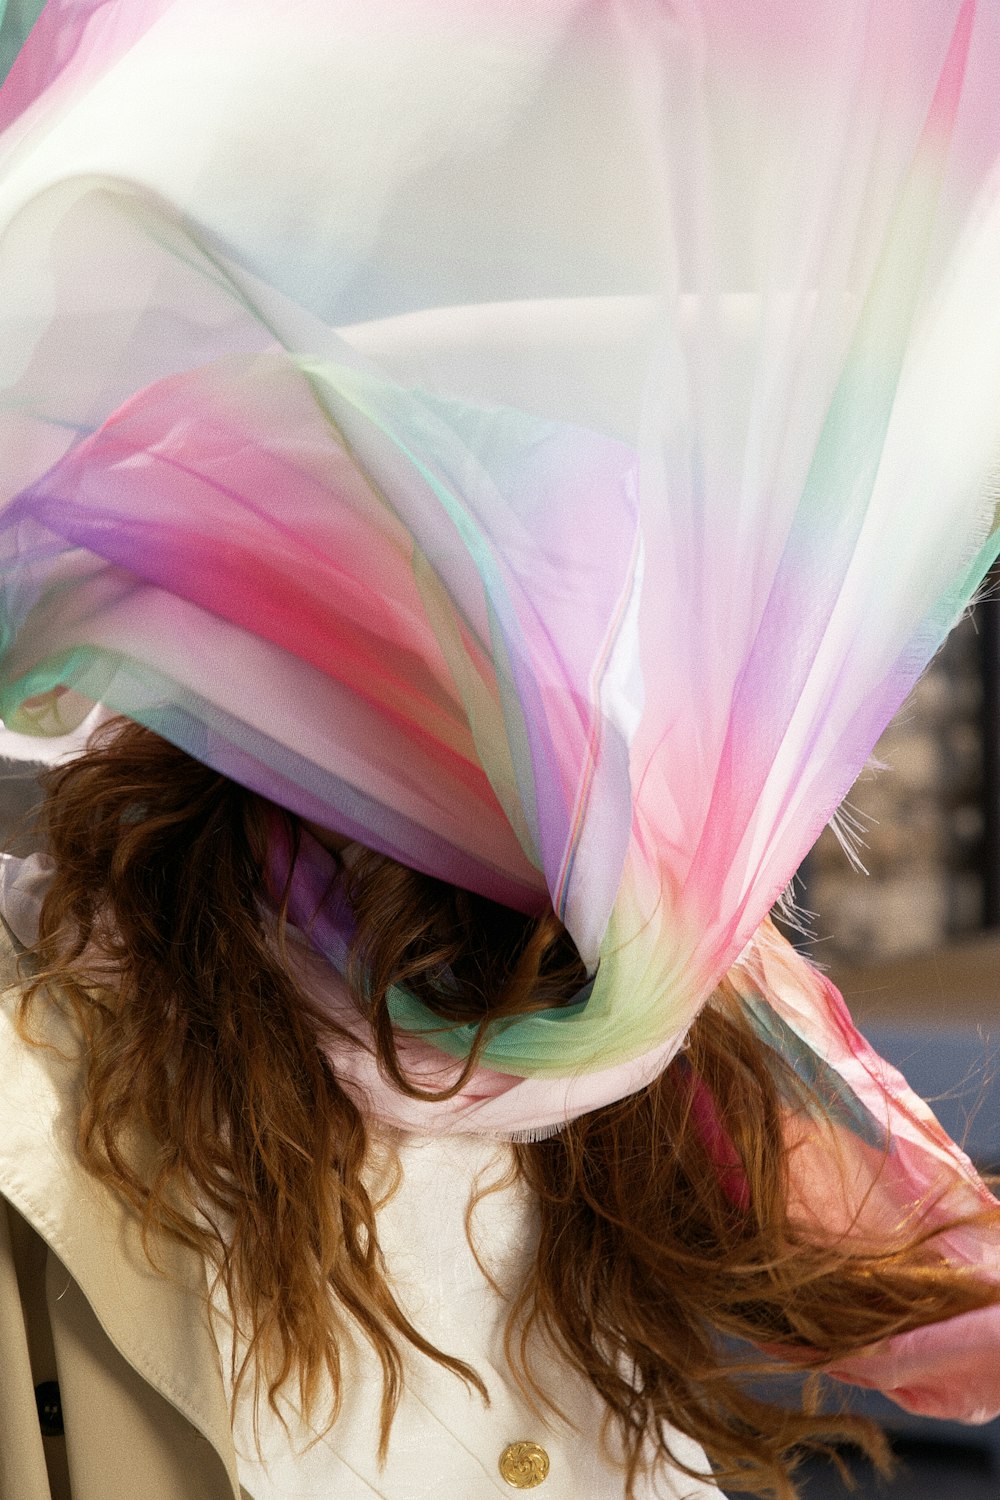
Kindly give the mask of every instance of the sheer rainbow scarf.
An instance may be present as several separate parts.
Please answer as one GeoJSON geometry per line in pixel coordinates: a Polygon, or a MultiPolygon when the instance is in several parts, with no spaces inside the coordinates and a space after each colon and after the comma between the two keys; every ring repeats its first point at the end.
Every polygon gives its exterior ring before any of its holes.
{"type": "MultiPolygon", "coordinates": [[[[595,977],[586,1002],[498,1030],[482,1059],[490,1075],[528,1082],[519,1129],[532,1128],[546,1082],[566,1115],[600,1101],[599,1078],[622,1094],[665,1065],[722,975],[733,973],[759,1030],[800,1068],[826,1070],[846,1151],[880,1153],[887,1136],[916,1143],[878,1168],[896,1216],[945,1176],[960,1196],[981,1192],[957,1153],[868,1056],[820,979],[761,924],[996,555],[1000,393],[1000,8],[958,0],[504,0],[49,0],[0,92],[0,715],[20,734],[63,735],[101,701],[309,820],[527,912],[554,905],[595,977]]],[[[396,1022],[421,1039],[431,1020],[402,996],[396,1022]]],[[[429,1046],[462,1049],[438,1028],[429,1046]]]]}

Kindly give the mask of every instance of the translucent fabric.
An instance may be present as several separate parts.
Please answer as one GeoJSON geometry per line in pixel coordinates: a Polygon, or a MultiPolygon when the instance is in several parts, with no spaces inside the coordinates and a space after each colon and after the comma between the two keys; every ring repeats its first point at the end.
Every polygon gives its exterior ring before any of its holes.
{"type": "Polygon", "coordinates": [[[679,1035],[766,914],[997,550],[991,470],[1000,434],[1000,308],[993,293],[1000,242],[990,70],[1000,59],[996,8],[927,4],[665,4],[299,3],[279,9],[271,0],[54,0],[0,92],[2,717],[17,732],[62,733],[98,698],[306,816],[424,869],[528,910],[552,901],[598,978],[585,1011],[505,1030],[489,1059],[519,1073],[588,1072],[679,1035]]]}
{"type": "MultiPolygon", "coordinates": [[[[318,824],[527,912],[555,906],[595,978],[582,1003],[498,1029],[482,1059],[492,1075],[536,1081],[612,1077],[620,1094],[665,1066],[720,977],[768,949],[761,923],[996,555],[1000,397],[1000,8],[967,0],[224,0],[50,0],[0,92],[0,716],[19,734],[67,734],[98,701],[148,725],[208,763],[318,824]]],[[[806,1007],[780,1028],[746,1003],[780,1051],[836,1075],[845,1141],[865,1143],[864,1090],[818,979],[792,954],[769,969],[806,1007]]],[[[915,1176],[884,1166],[893,1212],[946,1169],[968,1185],[961,1158],[918,1120],[915,1176]]],[[[883,1134],[905,1098],[874,1075],[883,1134]]],[[[419,1034],[429,1019],[403,996],[396,1022],[419,1034]]],[[[573,1110],[602,1102],[601,1089],[579,1089],[573,1110]]]]}

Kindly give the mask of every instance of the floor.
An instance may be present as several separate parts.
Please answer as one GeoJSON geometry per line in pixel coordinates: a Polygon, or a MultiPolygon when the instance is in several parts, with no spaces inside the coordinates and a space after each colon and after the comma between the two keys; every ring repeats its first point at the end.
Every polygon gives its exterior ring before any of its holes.
{"type": "Polygon", "coordinates": [[[1000,1495],[1000,1467],[986,1446],[949,1444],[902,1439],[894,1444],[898,1469],[891,1481],[880,1478],[864,1460],[851,1463],[851,1470],[857,1487],[849,1490],[827,1462],[812,1461],[799,1470],[803,1500],[906,1500],[997,1500],[1000,1495]]]}
{"type": "Polygon", "coordinates": [[[892,1480],[882,1480],[864,1461],[852,1466],[858,1488],[848,1491],[829,1465],[812,1465],[804,1489],[804,1500],[846,1500],[851,1493],[859,1500],[877,1497],[881,1500],[996,1500],[1000,1493],[1000,1474],[988,1448],[973,1445],[959,1446],[909,1440],[896,1445],[898,1469],[892,1480]]]}

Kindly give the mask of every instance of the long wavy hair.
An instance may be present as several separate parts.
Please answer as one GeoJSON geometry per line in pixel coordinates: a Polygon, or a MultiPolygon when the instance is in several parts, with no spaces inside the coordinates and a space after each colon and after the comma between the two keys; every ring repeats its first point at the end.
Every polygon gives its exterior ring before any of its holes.
{"type": "MultiPolygon", "coordinates": [[[[407,1343],[486,1395],[479,1372],[425,1340],[397,1303],[379,1254],[376,1211],[363,1174],[370,1139],[364,1116],[338,1081],[323,1021],[282,960],[283,909],[268,898],[264,873],[268,831],[279,816],[294,847],[297,821],[142,728],[121,719],[103,727],[82,757],[48,773],[43,827],[57,866],[26,975],[19,1021],[30,1041],[30,1011],[44,996],[64,996],[86,1040],[79,1146],[85,1166],[139,1213],[150,1254],[163,1233],[210,1257],[249,1345],[240,1373],[271,1399],[290,1384],[315,1422],[333,1424],[341,1401],[340,1351],[348,1328],[371,1341],[383,1373],[381,1449],[384,1453],[404,1377],[400,1349],[407,1343]],[[317,1412],[321,1391],[333,1388],[333,1407],[317,1412]]],[[[515,1167],[538,1198],[541,1231],[531,1271],[509,1312],[508,1355],[524,1386],[552,1405],[531,1374],[530,1346],[543,1334],[599,1392],[625,1449],[629,1493],[650,1454],[671,1461],[664,1423],[701,1443],[721,1484],[764,1495],[794,1497],[793,1471],[802,1453],[849,1437],[884,1465],[888,1452],[879,1431],[856,1416],[767,1402],[747,1380],[745,1341],[786,1349],[796,1369],[817,1369],[880,1339],[996,1301],[998,1291],[946,1267],[926,1242],[860,1250],[814,1242],[788,1212],[788,1156],[780,1121],[790,1093],[814,1110],[801,1082],[750,1031],[725,985],[697,1019],[682,1055],[648,1088],[578,1119],[547,1140],[515,1146],[515,1167]],[[740,1165],[745,1190],[737,1194],[718,1168],[696,1102],[706,1094],[740,1165]]],[[[370,853],[344,874],[357,924],[352,991],[369,1020],[382,1067],[401,1089],[415,1093],[397,1058],[385,995],[402,982],[448,1020],[478,1023],[569,999],[584,978],[577,951],[553,914],[532,920],[370,853]]]]}

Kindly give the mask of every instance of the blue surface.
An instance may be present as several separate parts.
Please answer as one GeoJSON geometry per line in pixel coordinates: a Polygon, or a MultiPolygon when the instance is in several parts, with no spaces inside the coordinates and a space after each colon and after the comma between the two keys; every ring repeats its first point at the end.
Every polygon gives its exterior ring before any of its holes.
{"type": "Polygon", "coordinates": [[[998,1020],[991,1034],[969,1026],[892,1025],[862,1026],[876,1050],[902,1071],[915,1091],[929,1101],[944,1129],[962,1145],[981,1169],[1000,1165],[1000,979],[998,975],[998,1020]]]}
{"type": "MultiPolygon", "coordinates": [[[[1000,1472],[983,1453],[959,1447],[903,1443],[896,1448],[897,1468],[892,1478],[887,1480],[875,1472],[870,1464],[861,1459],[852,1460],[845,1454],[855,1487],[848,1488],[832,1464],[824,1460],[810,1459],[795,1474],[803,1500],[877,1500],[996,1500],[1000,1493],[1000,1472]]],[[[730,1490],[731,1500],[744,1500],[730,1490]]]]}

